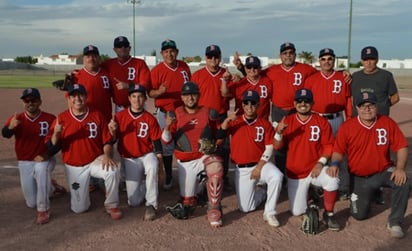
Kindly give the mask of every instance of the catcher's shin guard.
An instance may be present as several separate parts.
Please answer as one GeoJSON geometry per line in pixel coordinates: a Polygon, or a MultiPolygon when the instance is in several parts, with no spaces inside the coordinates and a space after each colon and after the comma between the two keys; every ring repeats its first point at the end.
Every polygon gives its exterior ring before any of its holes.
{"type": "Polygon", "coordinates": [[[204,163],[207,174],[208,179],[207,180],[207,189],[209,201],[209,205],[211,209],[215,209],[220,208],[220,203],[222,195],[223,185],[223,171],[222,158],[219,156],[210,156],[205,159],[203,163],[204,163]]]}

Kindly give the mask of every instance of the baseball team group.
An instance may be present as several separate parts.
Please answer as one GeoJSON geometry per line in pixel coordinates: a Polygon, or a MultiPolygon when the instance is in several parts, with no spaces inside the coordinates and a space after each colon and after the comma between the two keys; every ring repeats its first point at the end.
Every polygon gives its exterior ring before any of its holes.
{"type": "Polygon", "coordinates": [[[228,176],[229,162],[234,164],[234,184],[239,210],[246,213],[263,207],[263,221],[273,227],[280,227],[276,209],[281,189],[287,189],[290,213],[294,216],[303,216],[311,203],[318,203],[323,211],[321,219],[329,230],[338,231],[342,229],[335,218],[335,202],[340,199],[349,199],[351,216],[358,221],[368,218],[372,203],[386,203],[381,193],[385,187],[391,191],[390,211],[386,227],[392,237],[401,238],[405,236],[402,226],[411,187],[406,171],[408,143],[396,122],[389,117],[390,110],[400,99],[392,73],[377,67],[378,50],[370,45],[361,50],[362,69],[353,73],[335,70],[335,53],[330,47],[319,51],[319,70],[307,64],[296,62],[296,47],[288,41],[280,46],[280,64],[263,69],[258,57],[249,55],[243,63],[236,52],[233,61],[238,71],[231,73],[222,63],[222,52],[218,45],[207,46],[205,53],[206,66],[192,73],[185,62],[178,59],[179,51],[175,41],[168,39],[161,43],[162,61],[150,70],[144,60],[130,56],[131,45],[125,36],[114,38],[114,51],[118,57],[101,62],[98,48],[90,44],[83,49],[83,67],[67,74],[64,89],[69,108],[56,116],[41,110],[42,98],[38,88],[26,88],[21,95],[24,111],[10,116],[2,130],[3,137],[10,138],[14,136],[21,186],[27,207],[37,209],[37,224],[47,223],[50,218],[50,198],[67,190],[52,179],[56,153],[61,152],[70,198],[70,209],[76,213],[86,212],[90,206],[90,192],[95,184],[103,183],[105,195],[104,208],[114,221],[123,218],[119,205],[119,192],[125,188],[129,207],[145,205],[144,220],[151,221],[157,217],[159,187],[170,191],[175,181],[179,187],[179,200],[166,208],[177,219],[188,219],[198,205],[207,205],[208,224],[214,228],[222,227],[224,216],[221,203],[223,191],[233,189],[228,176]],[[146,111],[148,97],[154,99],[155,111],[146,111]],[[177,166],[177,178],[173,176],[173,155],[177,166]],[[120,161],[114,158],[114,148],[119,153],[120,161]]]}

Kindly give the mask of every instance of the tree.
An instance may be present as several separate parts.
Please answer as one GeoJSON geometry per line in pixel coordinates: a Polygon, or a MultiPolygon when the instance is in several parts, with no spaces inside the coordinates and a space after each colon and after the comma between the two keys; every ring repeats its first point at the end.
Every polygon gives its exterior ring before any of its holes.
{"type": "Polygon", "coordinates": [[[304,60],[304,63],[307,63],[312,64],[314,59],[314,55],[312,55],[312,52],[302,51],[302,52],[298,54],[298,57],[304,60]]]}
{"type": "Polygon", "coordinates": [[[152,56],[156,56],[156,51],[157,50],[153,49],[150,54],[152,56]]]}
{"type": "Polygon", "coordinates": [[[15,62],[30,64],[34,64],[38,62],[36,61],[39,61],[31,56],[25,56],[21,57],[17,57],[15,58],[15,62]]]}

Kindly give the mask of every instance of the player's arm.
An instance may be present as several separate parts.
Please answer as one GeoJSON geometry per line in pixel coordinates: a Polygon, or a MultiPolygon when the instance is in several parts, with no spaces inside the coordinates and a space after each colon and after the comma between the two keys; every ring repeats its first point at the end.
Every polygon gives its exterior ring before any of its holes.
{"type": "Polygon", "coordinates": [[[267,145],[265,145],[265,150],[262,155],[260,159],[254,169],[252,170],[250,178],[256,180],[260,179],[260,177],[261,171],[264,165],[268,162],[271,157],[273,153],[273,145],[271,144],[267,145]]]}
{"type": "Polygon", "coordinates": [[[60,123],[59,121],[59,117],[57,116],[54,122],[54,128],[52,124],[52,127],[51,136],[49,140],[48,140],[46,144],[47,144],[48,152],[49,156],[52,156],[56,154],[61,148],[60,142],[59,141],[61,133],[63,129],[63,127],[60,123]]]}
{"type": "Polygon", "coordinates": [[[273,126],[275,131],[276,131],[274,137],[273,145],[276,150],[282,149],[285,143],[284,142],[283,133],[285,129],[286,129],[288,125],[285,122],[285,117],[283,117],[279,123],[275,122],[273,122],[273,126]]]}
{"type": "Polygon", "coordinates": [[[118,166],[116,162],[113,159],[113,147],[112,142],[107,142],[103,147],[103,153],[102,168],[108,170],[111,168],[113,170],[118,166]]]}
{"type": "Polygon", "coordinates": [[[165,126],[162,132],[161,139],[164,143],[168,144],[172,142],[172,136],[171,127],[174,122],[175,122],[176,118],[174,113],[172,112],[168,112],[166,113],[165,126]]]}
{"type": "Polygon", "coordinates": [[[398,92],[396,92],[396,93],[392,95],[389,97],[390,101],[390,106],[392,106],[399,102],[400,101],[400,97],[398,92]]]}
{"type": "Polygon", "coordinates": [[[16,114],[13,115],[15,116],[12,116],[8,124],[7,122],[6,124],[2,129],[2,136],[6,138],[11,138],[14,134],[15,130],[14,129],[21,123],[19,119],[18,119],[16,114]]]}
{"type": "Polygon", "coordinates": [[[407,179],[406,168],[407,159],[408,155],[408,149],[409,148],[405,147],[400,149],[396,152],[397,156],[397,159],[396,166],[391,176],[391,181],[392,179],[394,183],[399,186],[400,185],[405,184],[405,183],[407,179]]]}
{"type": "Polygon", "coordinates": [[[11,138],[14,134],[14,129],[9,129],[9,127],[8,126],[4,126],[2,129],[2,136],[5,138],[11,138]]]}

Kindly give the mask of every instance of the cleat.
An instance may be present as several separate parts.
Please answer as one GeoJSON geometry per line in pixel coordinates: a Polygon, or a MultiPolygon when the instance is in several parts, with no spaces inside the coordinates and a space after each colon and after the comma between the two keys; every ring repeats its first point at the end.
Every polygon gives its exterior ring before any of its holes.
{"type": "Polygon", "coordinates": [[[151,206],[146,206],[144,215],[143,220],[146,221],[153,221],[155,219],[156,213],[155,209],[154,207],[150,205],[151,206]]]}
{"type": "Polygon", "coordinates": [[[396,225],[390,226],[389,222],[387,225],[387,229],[388,229],[392,237],[396,238],[400,238],[399,239],[404,237],[404,233],[402,229],[399,225],[396,225]]]}
{"type": "Polygon", "coordinates": [[[115,207],[116,208],[106,208],[106,213],[110,215],[113,220],[118,220],[122,218],[122,213],[119,208],[115,207]]]}
{"type": "Polygon", "coordinates": [[[37,216],[36,223],[39,224],[39,225],[48,223],[50,218],[50,215],[48,211],[38,211],[37,216]]]}
{"type": "Polygon", "coordinates": [[[280,225],[279,221],[276,219],[275,215],[271,215],[263,214],[263,220],[266,222],[271,226],[275,227],[279,227],[280,225]]]}
{"type": "Polygon", "coordinates": [[[334,213],[332,212],[326,212],[326,210],[323,214],[323,219],[324,223],[328,226],[328,229],[334,231],[339,231],[340,229],[340,225],[338,224],[334,218],[334,213]]]}

